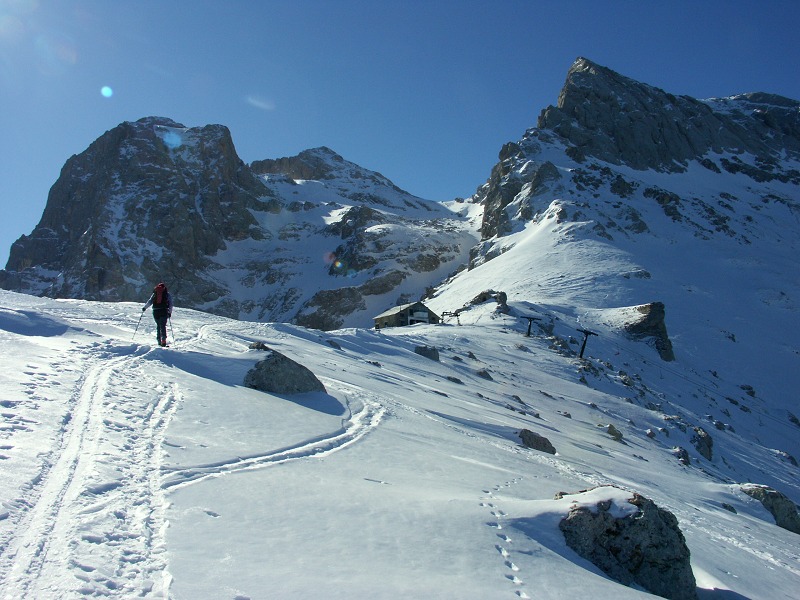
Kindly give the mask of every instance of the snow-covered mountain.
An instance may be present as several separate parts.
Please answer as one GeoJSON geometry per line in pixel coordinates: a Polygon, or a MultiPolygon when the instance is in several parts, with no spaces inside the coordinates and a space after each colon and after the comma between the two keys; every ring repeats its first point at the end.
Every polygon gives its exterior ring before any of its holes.
{"type": "MultiPolygon", "coordinates": [[[[519,141],[505,145],[487,183],[462,207],[463,215],[473,214],[481,220],[482,241],[472,250],[470,267],[439,287],[429,306],[438,311],[457,309],[475,296],[474,277],[526,306],[524,314],[541,317],[542,328],[557,321],[605,335],[622,330],[646,306],[664,306],[664,328],[677,361],[690,366],[715,391],[727,389],[722,403],[712,393],[706,410],[724,421],[759,403],[785,418],[797,407],[800,323],[800,271],[796,263],[800,250],[800,135],[800,103],[759,93],[701,102],[675,96],[619,75],[585,59],[578,59],[569,73],[557,106],[542,110],[539,127],[528,130],[519,141]],[[679,147],[666,162],[663,148],[679,147]]],[[[654,335],[637,336],[655,348],[665,341],[654,335]]],[[[655,359],[657,354],[643,346],[639,351],[655,359]]]]}
{"type": "Polygon", "coordinates": [[[23,236],[12,246],[7,268],[0,272],[1,287],[38,295],[113,301],[146,299],[154,281],[165,280],[182,305],[240,319],[294,322],[321,329],[368,323],[374,315],[410,297],[414,299],[463,264],[477,237],[443,204],[422,199],[401,190],[382,175],[350,163],[326,147],[310,150],[295,157],[245,165],[236,153],[229,131],[221,124],[189,129],[168,119],[151,117],[119,125],[67,162],[51,192],[41,221],[30,236],[23,236]]]}
{"type": "Polygon", "coordinates": [[[567,547],[557,525],[573,502],[553,496],[608,483],[651,498],[674,514],[686,539],[700,599],[793,598],[800,584],[800,543],[746,492],[764,485],[800,502],[798,257],[800,213],[800,102],[762,93],[706,100],[677,97],[580,58],[569,72],[557,105],[543,109],[538,125],[503,147],[487,181],[472,197],[439,204],[410,196],[383,177],[320,147],[290,158],[241,163],[223,126],[189,129],[159,118],[120,125],[66,164],[38,228],[16,243],[0,284],[20,292],[0,292],[0,345],[3,351],[0,507],[0,597],[297,598],[324,595],[331,598],[638,598],[647,592],[618,584],[567,547]],[[243,376],[263,354],[248,347],[257,340],[310,368],[328,389],[326,394],[279,396],[242,388],[243,376]],[[151,348],[151,317],[138,324],[140,305],[115,301],[145,298],[155,277],[169,280],[177,298],[172,349],[151,348]],[[371,316],[422,294],[445,323],[372,331],[371,316]],[[556,449],[555,456],[521,447],[522,428],[546,436],[556,449]],[[416,347],[438,350],[438,361],[415,354],[416,347]],[[33,295],[66,296],[116,302],[44,299],[33,295]]]}

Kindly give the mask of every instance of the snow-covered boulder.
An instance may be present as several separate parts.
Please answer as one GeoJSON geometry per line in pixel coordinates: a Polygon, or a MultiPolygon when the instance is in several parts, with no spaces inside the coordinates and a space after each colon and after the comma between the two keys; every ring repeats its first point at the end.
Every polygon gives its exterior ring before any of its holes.
{"type": "Polygon", "coordinates": [[[582,496],[597,497],[599,487],[575,495],[575,503],[559,526],[569,547],[601,569],[612,578],[626,585],[635,583],[653,594],[674,600],[695,600],[697,596],[695,579],[690,564],[690,553],[675,516],[650,500],[636,493],[626,499],[619,495],[620,490],[613,490],[608,499],[587,503],[582,501],[582,496]]]}
{"type": "Polygon", "coordinates": [[[266,392],[281,394],[291,394],[320,391],[325,392],[325,387],[309,369],[273,349],[266,358],[258,362],[246,375],[244,381],[244,386],[266,392]]]}

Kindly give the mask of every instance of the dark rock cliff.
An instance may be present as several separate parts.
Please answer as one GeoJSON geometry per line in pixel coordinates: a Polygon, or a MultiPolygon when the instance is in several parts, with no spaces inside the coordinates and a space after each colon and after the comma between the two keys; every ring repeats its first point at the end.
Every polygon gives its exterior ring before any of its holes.
{"type": "MultiPolygon", "coordinates": [[[[800,184],[800,171],[786,166],[786,159],[800,160],[800,102],[772,94],[752,93],[720,99],[699,100],[686,96],[677,96],[647,84],[638,82],[584,58],[578,58],[569,71],[556,105],[545,108],[541,113],[536,127],[527,131],[521,140],[504,145],[487,182],[479,188],[472,200],[485,206],[481,232],[484,241],[513,231],[515,221],[525,222],[548,207],[536,205],[538,197],[553,198],[558,191],[580,191],[609,184],[611,193],[621,198],[629,198],[637,187],[620,173],[611,171],[615,165],[641,171],[652,170],[664,173],[683,173],[692,160],[715,173],[742,173],[757,182],[779,181],[800,184]],[[554,151],[565,159],[558,167],[551,162],[553,152],[543,153],[543,147],[554,151]],[[569,171],[572,181],[563,181],[569,171]]],[[[632,221],[629,228],[645,229],[634,209],[627,208],[626,220],[632,221]]],[[[478,247],[472,258],[484,252],[478,247]]]]}
{"type": "Polygon", "coordinates": [[[227,240],[261,236],[250,209],[270,209],[269,192],[237,156],[228,129],[221,124],[189,129],[168,119],[151,117],[134,122],[126,122],[105,133],[80,154],[69,158],[51,191],[41,221],[29,236],[23,236],[12,246],[6,270],[0,273],[0,286],[50,296],[114,301],[141,297],[160,278],[179,282],[179,294],[212,301],[224,291],[200,274],[211,255],[226,247],[227,240]]]}

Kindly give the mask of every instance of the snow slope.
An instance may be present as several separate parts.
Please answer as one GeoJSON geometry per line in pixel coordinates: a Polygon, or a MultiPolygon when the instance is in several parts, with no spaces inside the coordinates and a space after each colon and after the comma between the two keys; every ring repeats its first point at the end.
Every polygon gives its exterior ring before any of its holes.
{"type": "MultiPolygon", "coordinates": [[[[753,405],[751,428],[713,429],[715,457],[709,462],[695,453],[680,423],[704,419],[697,376],[678,362],[665,369],[650,348],[609,334],[590,340],[585,361],[578,361],[572,324],[554,318],[551,331],[524,337],[526,321],[496,312],[494,301],[463,311],[457,323],[382,330],[350,329],[324,333],[283,324],[248,323],[176,308],[172,348],[154,346],[152,319],[146,313],[135,335],[139,305],[44,299],[0,291],[0,466],[0,598],[75,598],[85,597],[207,599],[312,598],[645,598],[649,594],[615,583],[566,547],[557,527],[571,500],[553,500],[554,494],[610,483],[649,497],[676,515],[689,546],[700,599],[796,598],[800,583],[800,537],[775,526],[771,516],[735,484],[749,481],[771,485],[800,501],[799,472],[772,449],[798,440],[798,428],[753,405]],[[244,388],[240,383],[261,354],[247,346],[259,340],[311,369],[324,383],[328,393],[281,397],[244,388]],[[522,448],[516,433],[525,427],[548,437],[559,452],[554,456],[522,448]],[[669,406],[658,412],[629,399],[639,391],[669,406]],[[689,448],[693,464],[684,467],[671,453],[674,446],[689,448]],[[418,344],[438,347],[439,363],[413,351],[418,344]],[[623,443],[614,441],[604,429],[612,423],[624,434],[623,443]],[[631,371],[626,380],[610,360],[631,371]]],[[[626,492],[601,492],[623,504],[626,492]]],[[[519,313],[531,307],[517,302],[511,308],[519,313]]]]}

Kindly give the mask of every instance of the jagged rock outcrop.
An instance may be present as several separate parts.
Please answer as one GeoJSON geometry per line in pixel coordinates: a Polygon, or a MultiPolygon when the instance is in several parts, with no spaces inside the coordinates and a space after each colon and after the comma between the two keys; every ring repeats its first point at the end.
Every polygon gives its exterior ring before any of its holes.
{"type": "Polygon", "coordinates": [[[735,153],[747,152],[765,159],[780,159],[784,150],[795,153],[800,152],[800,118],[797,101],[770,94],[747,94],[734,98],[703,101],[684,96],[676,96],[657,88],[633,80],[584,58],[578,58],[570,69],[556,106],[548,107],[541,113],[537,127],[555,132],[569,142],[574,156],[593,157],[612,164],[624,164],[634,168],[676,171],[685,169],[687,161],[701,158],[709,152],[718,154],[728,151],[735,153]]]}
{"type": "Polygon", "coordinates": [[[752,484],[746,484],[739,487],[743,492],[761,502],[764,507],[772,514],[775,519],[776,525],[793,533],[800,534],[800,508],[790,499],[782,493],[767,486],[752,484]]]}
{"type": "Polygon", "coordinates": [[[236,154],[228,129],[220,124],[190,129],[169,119],[150,117],[134,122],[126,122],[105,133],[80,154],[68,159],[50,193],[41,221],[29,236],[23,236],[13,244],[6,270],[0,276],[0,284],[3,288],[57,297],[115,300],[141,299],[144,290],[157,280],[169,280],[180,298],[194,297],[197,304],[216,301],[226,293],[225,288],[203,276],[212,255],[224,249],[228,240],[250,237],[261,240],[264,236],[250,211],[275,211],[279,205],[236,154]]]}
{"type": "Polygon", "coordinates": [[[653,302],[648,304],[637,306],[627,312],[628,317],[624,326],[624,331],[634,339],[652,340],[653,344],[661,357],[665,361],[674,361],[675,357],[671,341],[668,335],[665,320],[666,309],[662,302],[653,302]]]}
{"type": "Polygon", "coordinates": [[[507,213],[506,209],[512,202],[516,202],[517,208],[513,217],[524,221],[531,219],[535,211],[534,204],[535,199],[553,190],[554,186],[561,178],[559,171],[552,162],[546,161],[539,164],[526,162],[519,168],[520,161],[525,161],[526,153],[522,145],[514,144],[506,144],[499,154],[500,161],[492,170],[489,181],[480,190],[478,195],[485,208],[481,231],[482,240],[506,234],[512,231],[512,216],[507,213]]]}
{"type": "Polygon", "coordinates": [[[651,593],[674,600],[693,600],[697,599],[696,582],[690,565],[690,552],[674,515],[643,496],[634,492],[627,502],[637,510],[630,514],[623,510],[612,510],[613,501],[602,501],[593,507],[579,506],[573,507],[559,525],[568,546],[601,569],[612,578],[626,585],[635,583],[651,593]]]}
{"type": "Polygon", "coordinates": [[[246,375],[243,383],[247,387],[270,393],[283,394],[294,394],[312,392],[326,392],[325,387],[309,369],[278,352],[274,350],[267,350],[270,354],[264,359],[259,361],[246,375]]]}

